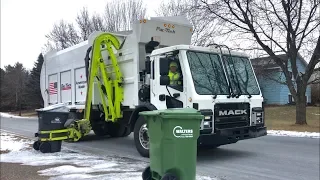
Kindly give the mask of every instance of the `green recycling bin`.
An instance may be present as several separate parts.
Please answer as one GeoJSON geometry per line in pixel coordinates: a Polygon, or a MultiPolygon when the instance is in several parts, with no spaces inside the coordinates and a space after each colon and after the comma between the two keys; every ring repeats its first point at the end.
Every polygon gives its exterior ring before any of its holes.
{"type": "Polygon", "coordinates": [[[196,174],[197,146],[197,141],[200,131],[200,124],[203,117],[200,112],[192,108],[177,108],[171,109],[141,112],[139,114],[145,117],[147,123],[150,147],[150,166],[146,167],[142,174],[143,180],[165,180],[169,179],[182,180],[195,180],[196,174]]]}

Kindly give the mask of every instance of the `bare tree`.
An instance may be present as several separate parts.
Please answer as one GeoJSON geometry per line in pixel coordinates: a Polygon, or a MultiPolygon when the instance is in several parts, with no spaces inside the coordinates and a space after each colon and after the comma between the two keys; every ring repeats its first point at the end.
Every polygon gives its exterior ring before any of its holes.
{"type": "Polygon", "coordinates": [[[186,16],[192,25],[193,27],[192,37],[191,42],[192,45],[207,46],[214,42],[214,36],[215,32],[219,30],[216,24],[212,22],[212,18],[208,18],[202,11],[194,7],[198,7],[198,0],[175,0],[165,1],[163,0],[160,5],[158,9],[155,12],[157,16],[186,16]]]}
{"type": "Polygon", "coordinates": [[[136,20],[145,18],[146,12],[146,8],[144,5],[142,0],[119,0],[117,1],[113,1],[109,3],[105,6],[105,14],[104,14],[106,25],[106,29],[113,32],[118,31],[127,31],[131,29],[131,23],[136,20]]]}
{"type": "Polygon", "coordinates": [[[171,0],[168,2],[163,0],[157,10],[155,10],[156,15],[159,16],[176,16],[187,15],[189,8],[192,2],[194,2],[194,0],[171,0]]]}
{"type": "Polygon", "coordinates": [[[63,20],[61,20],[58,24],[54,24],[53,28],[50,33],[46,35],[47,41],[42,50],[44,54],[45,53],[51,50],[59,50],[64,49],[71,46],[79,43],[79,42],[87,40],[90,34],[94,31],[108,31],[112,32],[119,31],[125,31],[131,29],[131,22],[145,17],[146,11],[142,0],[121,0],[108,3],[105,8],[105,13],[101,15],[97,14],[90,15],[88,9],[85,7],[82,8],[78,14],[75,20],[77,25],[77,29],[72,23],[68,23],[63,20]]]}
{"type": "Polygon", "coordinates": [[[60,22],[55,24],[54,24],[53,28],[50,33],[45,36],[46,37],[48,41],[46,45],[45,45],[47,49],[54,49],[59,50],[64,49],[71,46],[76,44],[80,42],[80,37],[79,37],[75,28],[73,24],[72,23],[68,23],[63,20],[60,20],[60,22]]]}
{"type": "Polygon", "coordinates": [[[92,25],[92,29],[95,31],[107,31],[107,27],[103,17],[102,16],[98,14],[93,14],[95,15],[92,15],[91,19],[92,25]]]}
{"type": "Polygon", "coordinates": [[[282,70],[286,80],[286,83],[296,103],[296,124],[306,124],[306,99],[305,94],[309,80],[315,69],[315,65],[320,62],[320,38],[319,34],[320,16],[317,10],[319,7],[319,0],[250,0],[201,0],[195,8],[205,14],[223,27],[218,35],[227,35],[231,39],[240,40],[238,46],[242,49],[249,49],[258,51],[263,54],[268,54],[282,70]],[[300,72],[297,67],[297,60],[298,54],[303,54],[309,61],[304,73],[300,72]],[[292,80],[291,75],[288,68],[290,64],[295,80],[292,80]],[[278,54],[285,54],[286,58],[280,58],[278,54]],[[309,55],[302,52],[309,52],[309,55]]]}
{"type": "Polygon", "coordinates": [[[87,9],[88,8],[83,7],[83,9],[79,12],[81,13],[77,15],[76,20],[78,27],[79,27],[82,40],[84,41],[88,39],[88,37],[93,30],[92,28],[92,24],[89,13],[87,9]]]}

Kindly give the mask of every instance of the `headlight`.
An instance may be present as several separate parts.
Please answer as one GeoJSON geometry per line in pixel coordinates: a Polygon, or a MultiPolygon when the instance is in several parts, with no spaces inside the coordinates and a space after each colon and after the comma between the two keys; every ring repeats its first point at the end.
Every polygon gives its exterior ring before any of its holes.
{"type": "Polygon", "coordinates": [[[256,120],[257,125],[258,124],[263,123],[263,121],[262,117],[257,117],[256,120]]]}
{"type": "Polygon", "coordinates": [[[253,112],[251,117],[252,119],[252,125],[257,124],[257,125],[259,124],[263,124],[264,120],[263,117],[264,119],[264,112],[262,107],[254,107],[253,109],[252,107],[252,112],[253,112]]]}
{"type": "Polygon", "coordinates": [[[205,116],[204,119],[206,120],[208,120],[212,117],[208,116],[205,116]]]}

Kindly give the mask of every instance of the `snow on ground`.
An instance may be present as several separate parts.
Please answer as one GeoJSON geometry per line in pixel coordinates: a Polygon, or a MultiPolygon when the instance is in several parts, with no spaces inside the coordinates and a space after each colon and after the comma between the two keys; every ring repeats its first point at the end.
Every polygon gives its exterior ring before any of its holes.
{"type": "Polygon", "coordinates": [[[11,118],[31,118],[29,117],[19,116],[8,114],[10,113],[6,113],[0,112],[0,117],[11,118]]]}
{"type": "MultiPolygon", "coordinates": [[[[15,136],[11,134],[1,131],[1,162],[16,163],[20,163],[23,165],[38,166],[50,165],[54,167],[38,171],[38,174],[42,176],[49,176],[51,180],[62,179],[82,179],[117,180],[142,180],[142,170],[149,164],[132,160],[107,157],[101,157],[89,154],[76,152],[63,146],[61,152],[43,154],[42,152],[36,151],[32,148],[33,141],[15,136]],[[8,151],[8,153],[2,153],[8,151]]],[[[197,176],[197,180],[214,180],[213,178],[197,176]]]]}
{"type": "Polygon", "coordinates": [[[320,133],[318,132],[302,132],[292,131],[276,130],[267,130],[268,135],[275,136],[282,136],[299,137],[303,137],[316,138],[320,138],[320,133]]]}

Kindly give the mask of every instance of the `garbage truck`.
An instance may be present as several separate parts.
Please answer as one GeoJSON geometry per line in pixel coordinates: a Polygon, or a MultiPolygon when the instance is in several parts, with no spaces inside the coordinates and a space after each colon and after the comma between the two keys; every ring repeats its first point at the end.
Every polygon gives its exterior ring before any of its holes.
{"type": "MultiPolygon", "coordinates": [[[[44,61],[41,72],[40,85],[45,107],[62,104],[70,109],[69,118],[65,125],[68,134],[65,139],[77,141],[87,134],[92,131],[98,136],[125,137],[132,133],[137,151],[144,157],[149,157],[149,151],[148,128],[145,119],[138,114],[143,111],[149,111],[173,108],[193,108],[200,111],[204,117],[199,125],[200,134],[198,141],[198,147],[212,148],[266,135],[263,100],[262,94],[248,55],[230,50],[227,46],[216,44],[206,47],[195,46],[191,45],[191,40],[193,28],[185,16],[172,16],[170,17],[153,17],[132,22],[130,31],[110,32],[97,31],[92,33],[87,40],[75,45],[59,51],[50,51],[44,55],[44,61]]],[[[185,133],[183,128],[175,133],[185,133]]]]}

